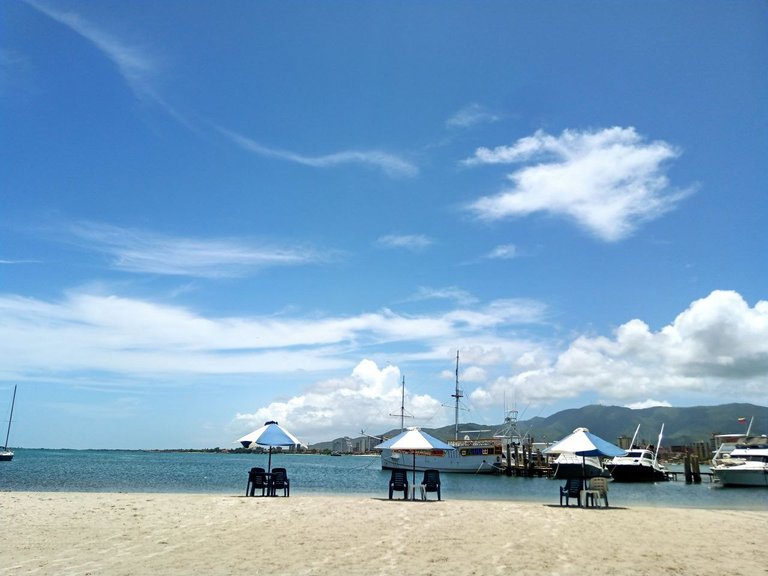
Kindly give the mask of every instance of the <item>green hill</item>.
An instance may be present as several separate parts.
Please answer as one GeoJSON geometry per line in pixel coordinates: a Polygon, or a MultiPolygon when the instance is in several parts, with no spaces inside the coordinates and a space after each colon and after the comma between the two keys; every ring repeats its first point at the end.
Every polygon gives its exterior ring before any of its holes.
{"type": "MultiPolygon", "coordinates": [[[[617,406],[590,405],[579,408],[563,410],[545,418],[537,417],[518,422],[518,430],[531,436],[536,441],[556,441],[568,435],[577,427],[585,427],[598,436],[615,443],[619,436],[632,437],[637,426],[641,425],[637,442],[655,444],[662,424],[665,428],[662,446],[689,445],[698,441],[708,441],[713,434],[741,433],[747,431],[747,425],[739,423],[738,419],[744,417],[748,421],[754,416],[753,434],[768,434],[768,407],[744,403],[734,403],[715,406],[703,406],[679,408],[667,407],[655,407],[643,409],[633,409],[617,406]]],[[[471,422],[460,424],[460,430],[490,430],[481,436],[488,437],[502,428],[503,424],[480,424],[471,422]]],[[[429,433],[443,440],[454,439],[454,425],[439,428],[423,428],[429,433]]],[[[332,447],[332,441],[314,444],[311,448],[324,449],[332,447]]],[[[400,429],[393,429],[380,434],[389,437],[398,433],[400,429]]]]}

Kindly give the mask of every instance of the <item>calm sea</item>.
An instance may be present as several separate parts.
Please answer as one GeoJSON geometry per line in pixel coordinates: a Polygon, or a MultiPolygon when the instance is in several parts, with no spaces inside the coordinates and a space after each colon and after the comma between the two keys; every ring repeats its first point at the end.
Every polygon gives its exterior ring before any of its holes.
{"type": "MultiPolygon", "coordinates": [[[[0,491],[148,492],[245,494],[248,470],[254,466],[267,467],[267,455],[257,454],[176,453],[172,452],[49,450],[17,449],[13,461],[0,463],[0,491]]],[[[379,457],[275,454],[271,465],[288,468],[292,495],[313,494],[347,494],[387,497],[389,472],[380,470],[379,457]]],[[[768,510],[768,490],[761,488],[724,488],[705,479],[701,484],[686,485],[682,480],[652,484],[610,484],[609,501],[614,506],[655,506],[768,510]]],[[[530,479],[499,476],[442,474],[443,499],[511,500],[558,503],[560,481],[536,478],[530,479]]]]}

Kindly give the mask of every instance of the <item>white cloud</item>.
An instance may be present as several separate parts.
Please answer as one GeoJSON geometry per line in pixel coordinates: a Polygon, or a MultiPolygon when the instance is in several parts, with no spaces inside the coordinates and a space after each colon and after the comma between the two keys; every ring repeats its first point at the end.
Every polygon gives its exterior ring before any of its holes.
{"type": "Polygon", "coordinates": [[[582,132],[567,130],[557,137],[538,131],[532,136],[520,139],[513,146],[501,146],[494,149],[479,148],[472,157],[464,161],[465,165],[502,164],[536,162],[508,174],[513,186],[496,195],[482,197],[469,205],[468,209],[482,219],[497,220],[515,216],[525,216],[538,212],[545,212],[570,218],[594,235],[605,241],[616,241],[627,237],[643,222],[657,218],[675,207],[689,191],[672,190],[665,174],[665,163],[679,156],[679,150],[664,141],[647,142],[632,128],[614,127],[594,132],[582,132]]]}
{"type": "Polygon", "coordinates": [[[485,370],[478,366],[470,366],[461,372],[461,382],[469,382],[474,383],[481,382],[485,382],[487,378],[487,374],[485,370]]]}
{"type": "Polygon", "coordinates": [[[439,288],[435,288],[422,286],[417,289],[417,292],[408,298],[407,301],[443,300],[451,300],[462,305],[469,305],[477,303],[477,299],[473,295],[466,291],[454,286],[439,288]]]}
{"type": "Polygon", "coordinates": [[[479,124],[484,124],[497,122],[500,118],[499,116],[490,112],[479,104],[473,103],[463,108],[457,112],[450,118],[446,121],[446,125],[451,128],[469,128],[479,124]]]}
{"type": "Polygon", "coordinates": [[[765,402],[765,381],[768,376],[768,301],[760,301],[751,309],[738,293],[730,291],[714,291],[707,297],[694,302],[670,324],[655,333],[640,319],[631,320],[618,328],[612,338],[583,336],[574,340],[564,352],[550,359],[543,355],[536,360],[529,358],[525,366],[512,376],[500,378],[477,392],[473,400],[499,403],[505,392],[515,391],[517,397],[542,404],[575,397],[587,392],[594,392],[607,399],[625,404],[634,404],[656,396],[686,395],[690,397],[707,394],[722,398],[723,402],[735,400],[765,402]]]}
{"type": "Polygon", "coordinates": [[[669,402],[665,401],[654,400],[649,398],[649,399],[642,401],[626,405],[627,408],[639,410],[648,408],[657,407],[671,407],[671,404],[669,402]]]}
{"type": "Polygon", "coordinates": [[[377,245],[388,248],[402,248],[417,252],[422,251],[430,247],[435,241],[423,235],[390,234],[380,237],[377,241],[377,245]]]}
{"type": "Polygon", "coordinates": [[[306,246],[279,246],[238,239],[215,239],[175,237],[139,230],[94,223],[80,223],[71,227],[69,231],[86,248],[107,254],[112,258],[112,266],[124,271],[168,275],[181,275],[197,277],[239,277],[267,267],[305,265],[329,260],[334,256],[327,252],[323,254],[306,246]]]}
{"type": "Polygon", "coordinates": [[[249,138],[227,129],[216,127],[218,131],[244,150],[265,157],[275,158],[317,168],[325,168],[348,164],[355,164],[377,168],[381,170],[390,177],[412,177],[417,175],[419,170],[415,165],[393,154],[377,150],[348,150],[320,156],[309,156],[298,154],[294,152],[267,147],[249,138]]]}
{"type": "Polygon", "coordinates": [[[497,246],[489,252],[486,256],[486,258],[493,259],[499,259],[504,260],[513,259],[518,256],[518,251],[515,245],[511,244],[506,244],[497,246]]]}
{"type": "Polygon", "coordinates": [[[137,46],[132,46],[106,32],[73,11],[65,11],[34,0],[24,0],[35,9],[69,28],[90,42],[114,64],[129,86],[139,98],[150,96],[154,99],[155,95],[151,82],[157,74],[157,68],[156,61],[144,50],[137,46]]]}
{"type": "Polygon", "coordinates": [[[519,349],[520,343],[500,339],[488,333],[518,324],[538,321],[543,307],[532,302],[501,301],[471,308],[459,308],[432,315],[403,316],[389,310],[344,317],[325,316],[205,317],[183,307],[117,296],[72,291],[63,301],[52,302],[0,294],[0,378],[52,379],[76,373],[110,374],[123,379],[166,380],[191,376],[271,374],[337,370],[359,360],[364,348],[398,345],[408,350],[415,344],[425,350],[445,349],[457,340],[480,344],[519,349]]]}
{"type": "MultiPolygon", "coordinates": [[[[234,425],[244,431],[255,429],[270,419],[276,419],[297,435],[304,442],[311,443],[346,435],[358,437],[363,429],[370,433],[377,433],[399,426],[399,420],[392,415],[398,414],[401,401],[401,375],[398,367],[390,366],[380,369],[375,362],[366,359],[360,362],[348,377],[336,379],[320,381],[308,387],[302,394],[293,396],[283,401],[277,401],[249,413],[236,414],[234,425]]],[[[406,390],[408,409],[416,418],[430,418],[441,411],[441,402],[427,395],[411,394],[406,381],[406,390]]]]}

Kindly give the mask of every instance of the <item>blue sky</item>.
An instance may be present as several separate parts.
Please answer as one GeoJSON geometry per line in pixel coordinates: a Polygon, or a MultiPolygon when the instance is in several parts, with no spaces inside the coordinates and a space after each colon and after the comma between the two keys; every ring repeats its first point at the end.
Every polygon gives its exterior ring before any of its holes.
{"type": "Polygon", "coordinates": [[[455,355],[460,350],[465,422],[502,422],[505,407],[516,406],[524,419],[590,403],[683,406],[767,401],[768,313],[766,250],[768,119],[768,4],[756,1],[530,2],[55,1],[9,0],[0,4],[0,167],[2,178],[0,232],[0,405],[6,420],[13,384],[19,385],[11,445],[28,447],[151,448],[227,446],[268,419],[277,419],[306,443],[396,427],[403,376],[410,423],[431,427],[451,423],[455,355]]]}

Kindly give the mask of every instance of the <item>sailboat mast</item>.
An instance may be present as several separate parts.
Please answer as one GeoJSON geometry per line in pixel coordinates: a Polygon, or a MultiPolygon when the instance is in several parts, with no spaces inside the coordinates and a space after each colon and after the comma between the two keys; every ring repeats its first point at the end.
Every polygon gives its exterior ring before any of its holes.
{"type": "Polygon", "coordinates": [[[455,379],[455,393],[451,396],[455,398],[455,440],[458,441],[459,437],[459,420],[460,400],[463,396],[463,395],[459,387],[459,351],[457,350],[456,360],[455,379]]]}
{"type": "Polygon", "coordinates": [[[16,385],[14,385],[14,390],[11,408],[8,424],[6,437],[5,441],[4,450],[8,449],[7,448],[9,437],[12,420],[14,407],[15,403],[16,389],[16,385]]]}
{"type": "Polygon", "coordinates": [[[658,439],[654,456],[654,464],[657,463],[660,446],[662,439],[664,427],[664,423],[662,423],[658,439]]]}
{"type": "Polygon", "coordinates": [[[401,420],[401,432],[405,431],[404,430],[404,419],[405,415],[404,402],[405,380],[404,374],[402,377],[401,400],[401,408],[400,412],[401,420]]]}

